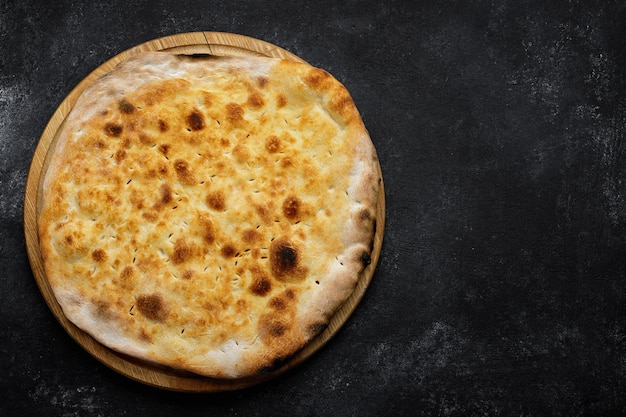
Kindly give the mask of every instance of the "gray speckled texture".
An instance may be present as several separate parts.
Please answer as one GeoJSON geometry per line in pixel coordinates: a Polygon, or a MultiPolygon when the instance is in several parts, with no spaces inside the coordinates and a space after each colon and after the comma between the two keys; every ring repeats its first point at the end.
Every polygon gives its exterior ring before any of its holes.
{"type": "Polygon", "coordinates": [[[3,267],[0,282],[0,415],[94,416],[221,415],[237,416],[288,415],[311,416],[626,415],[626,84],[626,7],[621,2],[457,1],[318,2],[305,5],[295,1],[114,1],[93,5],[86,2],[0,2],[0,254],[3,267]],[[331,72],[349,87],[377,148],[385,178],[387,209],[385,242],[377,273],[356,312],[330,343],[291,373],[258,387],[219,395],[189,395],[152,389],[119,376],[86,354],[58,325],[38,291],[27,260],[22,229],[23,192],[32,152],[54,109],[81,79],[106,59],[134,45],[163,35],[200,30],[236,32],[276,44],[331,72]]]}

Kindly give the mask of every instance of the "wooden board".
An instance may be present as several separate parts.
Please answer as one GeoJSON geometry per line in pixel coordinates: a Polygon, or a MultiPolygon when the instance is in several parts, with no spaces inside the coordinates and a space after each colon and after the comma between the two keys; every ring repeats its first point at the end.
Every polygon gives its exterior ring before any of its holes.
{"type": "Polygon", "coordinates": [[[275,45],[246,36],[216,32],[194,32],[159,38],[139,45],[123,52],[102,64],[77,85],[58,107],[44,130],[34,153],[27,180],[24,203],[24,228],[29,261],[38,286],[50,309],[63,327],[75,341],[97,359],[112,369],[129,378],[156,387],[178,391],[201,392],[215,392],[239,389],[263,382],[279,375],[299,364],[323,346],[343,325],[361,300],[372,278],[381,250],[385,217],[384,188],[381,194],[377,212],[377,226],[371,264],[367,267],[353,294],[334,316],[326,330],[309,344],[280,369],[270,375],[231,380],[213,379],[162,368],[122,355],[102,345],[70,322],[65,316],[53,293],[45,274],[38,242],[37,222],[41,199],[41,182],[48,166],[47,158],[54,146],[57,133],[82,91],[95,80],[109,71],[122,61],[141,52],[163,50],[181,54],[244,55],[257,55],[283,58],[303,62],[300,58],[275,45]]]}

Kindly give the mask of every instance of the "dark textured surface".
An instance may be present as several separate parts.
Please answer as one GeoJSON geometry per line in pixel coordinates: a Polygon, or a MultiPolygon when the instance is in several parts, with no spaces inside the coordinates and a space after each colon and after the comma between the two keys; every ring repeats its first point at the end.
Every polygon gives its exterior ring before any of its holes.
{"type": "Polygon", "coordinates": [[[461,1],[322,2],[305,5],[294,2],[137,1],[130,0],[91,5],[67,1],[4,2],[0,2],[0,248],[2,270],[0,294],[0,415],[95,416],[315,415],[319,416],[456,415],[626,415],[626,73],[626,7],[623,2],[461,1]],[[54,319],[38,291],[27,260],[22,228],[23,192],[31,156],[47,121],[68,92],[97,65],[131,46],[163,35],[200,30],[233,32],[255,37],[278,45],[333,73],[351,90],[379,153],[387,191],[387,225],[382,258],[369,290],[350,320],[329,344],[293,372],[255,388],[219,395],[167,393],[132,382],[103,366],[79,348],[54,319]]]}

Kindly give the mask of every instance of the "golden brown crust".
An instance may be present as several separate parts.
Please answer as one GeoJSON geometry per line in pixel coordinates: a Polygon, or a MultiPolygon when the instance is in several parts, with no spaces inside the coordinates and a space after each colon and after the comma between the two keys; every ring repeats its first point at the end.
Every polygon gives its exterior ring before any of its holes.
{"type": "Polygon", "coordinates": [[[161,53],[146,53],[124,63],[83,92],[61,131],[44,180],[43,206],[39,221],[40,245],[47,277],[65,314],[71,321],[110,348],[150,361],[212,377],[236,378],[276,369],[325,328],[334,313],[350,295],[371,256],[379,182],[376,154],[348,91],[327,72],[302,64],[269,58],[190,58],[161,53]]]}

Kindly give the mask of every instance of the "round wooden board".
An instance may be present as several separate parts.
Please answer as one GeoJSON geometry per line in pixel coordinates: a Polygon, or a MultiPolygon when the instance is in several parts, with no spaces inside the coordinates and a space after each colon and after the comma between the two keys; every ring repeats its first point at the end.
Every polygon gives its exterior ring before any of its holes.
{"type": "Polygon", "coordinates": [[[63,327],[79,345],[107,366],[125,376],[148,385],[169,390],[191,392],[215,392],[239,389],[257,384],[277,376],[299,364],[323,346],[343,325],[361,300],[372,278],[381,251],[385,217],[384,189],[382,189],[377,212],[377,226],[371,264],[367,267],[351,297],[337,312],[324,332],[317,337],[280,369],[268,375],[233,380],[207,378],[162,368],[122,355],[102,345],[70,322],[65,316],[53,293],[45,274],[38,242],[37,223],[41,200],[41,183],[47,168],[47,158],[54,146],[57,133],[82,91],[96,79],[108,72],[121,62],[139,53],[147,51],[165,51],[182,54],[241,55],[257,55],[275,57],[303,62],[300,58],[275,45],[246,36],[217,32],[194,32],[163,37],[138,45],[115,56],[98,67],[74,88],[58,107],[44,130],[34,153],[27,180],[24,203],[24,227],[27,251],[32,270],[39,288],[50,309],[63,327]]]}

